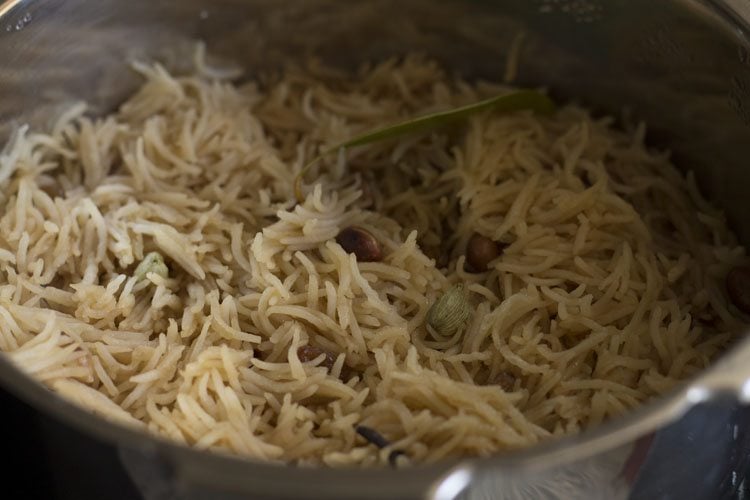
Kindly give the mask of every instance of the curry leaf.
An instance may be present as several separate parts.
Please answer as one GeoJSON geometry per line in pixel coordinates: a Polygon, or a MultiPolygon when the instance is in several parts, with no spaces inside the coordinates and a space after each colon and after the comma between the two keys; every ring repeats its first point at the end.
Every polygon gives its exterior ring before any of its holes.
{"type": "Polygon", "coordinates": [[[467,118],[472,115],[480,112],[490,110],[508,112],[524,110],[529,110],[540,113],[552,113],[555,108],[553,101],[543,93],[532,90],[525,89],[486,99],[475,103],[449,110],[432,113],[361,134],[324,151],[305,165],[295,178],[294,185],[295,196],[300,203],[304,201],[304,196],[302,190],[302,182],[305,175],[312,167],[326,156],[343,148],[362,145],[437,128],[467,118]]]}

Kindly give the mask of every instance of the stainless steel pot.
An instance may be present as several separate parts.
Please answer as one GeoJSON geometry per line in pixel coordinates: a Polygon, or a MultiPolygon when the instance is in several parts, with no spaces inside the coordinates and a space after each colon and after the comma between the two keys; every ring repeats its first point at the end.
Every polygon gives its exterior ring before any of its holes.
{"type": "MultiPolygon", "coordinates": [[[[82,98],[94,103],[94,112],[107,111],[138,83],[124,65],[131,58],[157,58],[178,69],[188,59],[195,39],[205,40],[214,54],[243,63],[249,69],[275,67],[316,54],[331,64],[347,66],[409,51],[428,52],[465,77],[501,78],[511,43],[524,33],[517,81],[522,84],[545,84],[559,99],[575,99],[599,110],[619,114],[623,108],[651,123],[651,140],[672,148],[680,165],[694,170],[705,193],[722,205],[743,242],[750,244],[746,158],[750,157],[750,54],[747,36],[750,2],[745,0],[500,0],[449,1],[219,0],[98,0],[10,0],[0,4],[0,122],[3,133],[16,121],[43,126],[60,103],[82,98]]],[[[750,339],[743,339],[704,375],[633,413],[585,433],[517,453],[405,470],[338,470],[283,467],[195,451],[100,420],[60,399],[0,358],[0,382],[19,397],[69,425],[120,447],[122,460],[148,498],[491,498],[623,498],[629,495],[677,499],[685,490],[690,498],[717,498],[737,486],[731,475],[745,462],[750,436],[742,424],[750,415],[742,404],[750,402],[750,339]]]]}

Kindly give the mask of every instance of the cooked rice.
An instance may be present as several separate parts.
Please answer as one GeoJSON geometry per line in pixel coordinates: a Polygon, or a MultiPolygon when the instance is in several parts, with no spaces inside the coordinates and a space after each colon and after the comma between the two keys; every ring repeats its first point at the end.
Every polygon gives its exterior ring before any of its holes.
{"type": "Polygon", "coordinates": [[[308,194],[303,204],[294,203],[293,180],[305,162],[322,150],[361,132],[408,117],[465,104],[509,90],[508,86],[452,80],[435,62],[414,57],[389,61],[348,76],[313,65],[258,83],[235,86],[204,64],[200,52],[195,75],[175,77],[158,65],[135,65],[146,81],[114,114],[91,118],[83,105],[72,107],[47,134],[20,127],[0,157],[0,351],[53,390],[103,416],[199,447],[289,463],[364,466],[385,463],[390,449],[402,449],[414,462],[431,462],[453,456],[483,456],[575,432],[625,412],[705,368],[732,339],[740,323],[722,288],[729,267],[745,262],[744,250],[727,228],[723,216],[700,196],[691,176],[682,177],[664,153],[644,146],[645,126],[626,132],[574,105],[564,106],[553,115],[484,113],[454,128],[357,148],[325,160],[307,176],[308,194]],[[440,294],[457,282],[469,289],[473,314],[466,328],[450,338],[434,338],[423,325],[427,310],[440,294]],[[359,262],[334,241],[339,230],[352,224],[368,229],[385,249],[383,262],[359,262]],[[465,272],[465,247],[473,231],[508,245],[487,273],[465,272]],[[139,282],[133,274],[141,259],[154,250],[166,257],[168,277],[152,272],[139,282]],[[321,358],[302,364],[296,350],[312,344],[338,355],[330,372],[321,358]],[[355,434],[355,425],[372,427],[393,442],[380,452],[355,434]]]}

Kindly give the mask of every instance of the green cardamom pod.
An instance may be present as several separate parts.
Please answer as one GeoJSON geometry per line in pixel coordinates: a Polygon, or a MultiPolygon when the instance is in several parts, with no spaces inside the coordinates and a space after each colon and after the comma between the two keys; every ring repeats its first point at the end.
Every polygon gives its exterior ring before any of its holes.
{"type": "Polygon", "coordinates": [[[429,309],[426,317],[428,326],[436,333],[441,336],[448,336],[452,335],[459,329],[465,326],[470,316],[470,304],[462,284],[457,284],[448,289],[445,293],[436,300],[429,309]]]}
{"type": "Polygon", "coordinates": [[[144,257],[144,258],[135,269],[134,274],[137,281],[142,281],[148,273],[152,272],[164,278],[168,278],[168,268],[161,254],[157,252],[151,252],[144,257]]]}

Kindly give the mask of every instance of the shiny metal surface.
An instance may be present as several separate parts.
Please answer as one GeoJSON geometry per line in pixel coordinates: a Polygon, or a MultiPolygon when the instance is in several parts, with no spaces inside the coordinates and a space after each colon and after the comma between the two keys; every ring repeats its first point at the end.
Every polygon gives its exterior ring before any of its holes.
{"type": "MultiPolygon", "coordinates": [[[[730,221],[746,245],[750,243],[747,186],[750,176],[746,162],[750,154],[750,46],[747,39],[750,2],[742,0],[411,0],[407,2],[391,0],[212,0],[98,0],[14,0],[0,3],[0,135],[7,134],[17,122],[44,126],[63,104],[82,99],[92,102],[94,114],[113,108],[138,82],[124,64],[134,58],[157,59],[176,70],[187,66],[195,39],[203,39],[216,57],[242,62],[248,74],[316,56],[342,68],[411,51],[428,52],[464,77],[502,79],[508,51],[516,36],[524,33],[517,82],[548,86],[559,99],[573,99],[603,111],[649,122],[652,142],[672,148],[679,164],[694,171],[704,192],[726,210],[730,221]]],[[[665,474],[649,473],[667,460],[677,465],[670,472],[692,486],[693,499],[734,488],[725,478],[747,459],[730,451],[747,448],[747,435],[739,426],[749,415],[738,403],[750,403],[750,339],[745,339],[701,377],[631,414],[580,435],[493,458],[419,467],[406,471],[380,470],[313,470],[275,466],[191,450],[102,421],[64,401],[26,377],[0,357],[0,383],[20,397],[69,424],[122,447],[122,459],[148,498],[421,498],[617,498],[663,491],[665,474]],[[712,460],[713,472],[685,451],[690,443],[712,460]],[[712,408],[725,408],[724,417],[709,417],[712,408]],[[702,433],[687,426],[697,420],[702,433]]]]}

